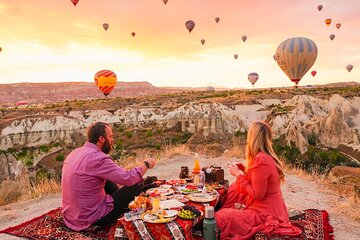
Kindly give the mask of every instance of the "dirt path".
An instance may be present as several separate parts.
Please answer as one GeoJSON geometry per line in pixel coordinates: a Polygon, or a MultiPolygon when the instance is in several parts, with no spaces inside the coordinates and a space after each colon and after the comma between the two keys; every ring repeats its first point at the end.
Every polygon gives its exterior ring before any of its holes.
{"type": "MultiPolygon", "coordinates": [[[[335,240],[341,240],[360,239],[360,223],[347,217],[336,207],[341,199],[335,194],[326,193],[314,183],[296,176],[291,175],[287,175],[285,184],[282,188],[283,194],[287,205],[300,209],[306,209],[310,208],[323,209],[328,211],[330,215],[330,220],[335,232],[335,240]]],[[[61,197],[59,193],[58,195],[50,195],[40,199],[23,202],[0,207],[0,228],[1,230],[10,226],[14,226],[40,215],[61,205],[61,197]]],[[[181,165],[188,166],[191,168],[193,164],[193,157],[183,156],[177,156],[167,161],[159,163],[154,170],[148,170],[148,175],[155,175],[162,179],[166,179],[177,178],[179,174],[181,165]]],[[[221,165],[225,170],[225,178],[231,182],[235,179],[229,175],[226,167],[227,160],[220,158],[212,158],[200,157],[200,162],[201,166],[212,165],[221,165]]],[[[0,234],[0,239],[20,239],[6,234],[0,234]]]]}

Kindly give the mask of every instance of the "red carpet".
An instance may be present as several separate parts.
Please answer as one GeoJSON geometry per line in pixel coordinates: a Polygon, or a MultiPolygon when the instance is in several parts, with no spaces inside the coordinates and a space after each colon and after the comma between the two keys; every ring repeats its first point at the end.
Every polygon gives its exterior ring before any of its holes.
{"type": "Polygon", "coordinates": [[[302,235],[293,237],[289,236],[279,236],[281,235],[268,236],[264,234],[259,233],[254,236],[252,240],[334,240],[333,229],[329,222],[329,217],[328,213],[324,210],[309,209],[305,211],[305,215],[301,218],[297,220],[291,220],[292,224],[302,229],[302,235]]]}
{"type": "MultiPolygon", "coordinates": [[[[84,231],[78,232],[73,231],[65,226],[60,210],[60,208],[58,208],[38,217],[14,227],[13,227],[0,231],[0,233],[5,233],[20,237],[24,237],[30,239],[51,239],[55,240],[66,239],[114,239],[116,229],[116,225],[101,227],[91,227],[84,231]]],[[[300,219],[290,221],[295,225],[303,230],[303,233],[299,236],[294,237],[284,236],[269,236],[259,233],[254,236],[253,240],[313,240],[333,240],[333,230],[329,222],[329,217],[327,212],[323,210],[308,209],[304,211],[307,213],[300,219]]],[[[198,240],[202,238],[194,238],[198,240]]]]}
{"type": "Polygon", "coordinates": [[[107,239],[114,239],[114,237],[116,226],[96,227],[91,227],[85,230],[80,232],[76,232],[65,226],[61,213],[60,208],[58,208],[38,217],[14,227],[11,227],[7,229],[0,231],[0,233],[5,233],[20,237],[24,237],[30,239],[51,239],[55,240],[66,239],[100,239],[98,240],[107,239]]]}

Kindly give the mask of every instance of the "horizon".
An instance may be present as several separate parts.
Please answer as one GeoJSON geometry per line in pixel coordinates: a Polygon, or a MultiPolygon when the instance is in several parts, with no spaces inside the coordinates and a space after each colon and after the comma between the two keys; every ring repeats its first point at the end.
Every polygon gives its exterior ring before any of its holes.
{"type": "Polygon", "coordinates": [[[76,7],[68,0],[57,2],[46,0],[36,3],[23,0],[3,0],[0,4],[0,19],[3,25],[0,29],[0,61],[2,65],[0,84],[20,83],[73,82],[94,82],[94,76],[97,71],[108,68],[116,73],[119,82],[148,82],[157,87],[198,88],[209,86],[217,88],[242,88],[249,89],[276,87],[290,87],[294,85],[282,71],[273,59],[276,48],[282,41],[291,37],[301,36],[310,38],[316,43],[319,53],[316,62],[300,81],[299,86],[316,85],[340,82],[359,82],[360,73],[357,69],[360,64],[360,18],[358,14],[360,7],[360,0],[347,0],[340,2],[333,0],[315,2],[310,0],[289,3],[285,0],[240,2],[235,0],[220,1],[212,0],[169,0],[166,5],[161,0],[143,1],[139,0],[125,1],[108,0],[101,2],[94,0],[80,0],[76,7]],[[260,78],[253,88],[246,77],[249,72],[257,72],[260,78]],[[190,34],[185,27],[185,22],[190,19],[195,21],[195,27],[190,34]],[[355,67],[350,73],[344,68],[349,63],[355,67]],[[325,21],[328,17],[332,19],[330,26],[326,26],[325,21]],[[106,32],[103,28],[103,23],[109,23],[109,28],[106,32]],[[333,41],[329,39],[329,34],[336,34],[333,41]],[[320,4],[324,6],[320,12],[316,7],[320,4]],[[310,73],[314,70],[318,71],[314,78],[310,73]],[[242,41],[241,36],[246,35],[248,40],[242,41]],[[199,42],[203,37],[206,41],[204,45],[199,42]],[[334,26],[338,23],[343,25],[338,29],[334,26]],[[220,21],[216,24],[215,17],[219,17],[220,21]],[[238,54],[238,59],[234,59],[233,54],[238,54]],[[132,32],[136,33],[135,37],[130,36],[132,32]]]}

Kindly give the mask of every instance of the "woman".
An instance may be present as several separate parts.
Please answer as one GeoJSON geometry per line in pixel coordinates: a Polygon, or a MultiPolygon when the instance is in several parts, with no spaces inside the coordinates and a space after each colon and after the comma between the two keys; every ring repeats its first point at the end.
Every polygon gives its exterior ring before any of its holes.
{"type": "MultiPolygon", "coordinates": [[[[262,232],[270,235],[274,234],[289,235],[297,235],[301,233],[301,230],[291,224],[288,217],[288,213],[281,192],[280,185],[284,180],[284,176],[282,164],[272,148],[272,134],[271,127],[267,124],[263,122],[254,122],[249,129],[247,137],[246,156],[246,166],[244,170],[244,174],[242,174],[238,166],[234,165],[230,166],[229,170],[232,175],[236,177],[236,183],[231,186],[236,188],[237,194],[233,194],[230,201],[237,199],[246,205],[243,209],[225,208],[220,209],[216,214],[216,219],[217,225],[221,232],[221,239],[249,239],[257,232],[262,232]]],[[[225,203],[225,206],[230,205],[225,203]]]]}

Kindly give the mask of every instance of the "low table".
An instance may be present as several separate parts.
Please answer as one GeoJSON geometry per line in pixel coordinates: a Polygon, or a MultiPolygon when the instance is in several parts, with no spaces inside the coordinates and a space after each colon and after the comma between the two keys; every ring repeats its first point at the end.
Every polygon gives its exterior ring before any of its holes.
{"type": "MultiPolygon", "coordinates": [[[[178,217],[174,220],[170,222],[166,223],[149,223],[144,221],[140,219],[132,221],[126,221],[123,217],[118,220],[117,227],[117,231],[121,231],[124,232],[123,237],[116,237],[116,236],[120,234],[115,234],[115,238],[116,240],[129,239],[154,239],[169,240],[176,239],[174,240],[183,239],[198,239],[193,235],[192,231],[195,225],[199,226],[202,222],[204,216],[192,220],[188,220],[178,217]]],[[[209,203],[202,203],[194,202],[190,201],[185,204],[191,205],[204,212],[206,206],[216,206],[221,198],[223,197],[226,191],[224,188],[217,190],[218,194],[218,198],[209,203]]]]}

